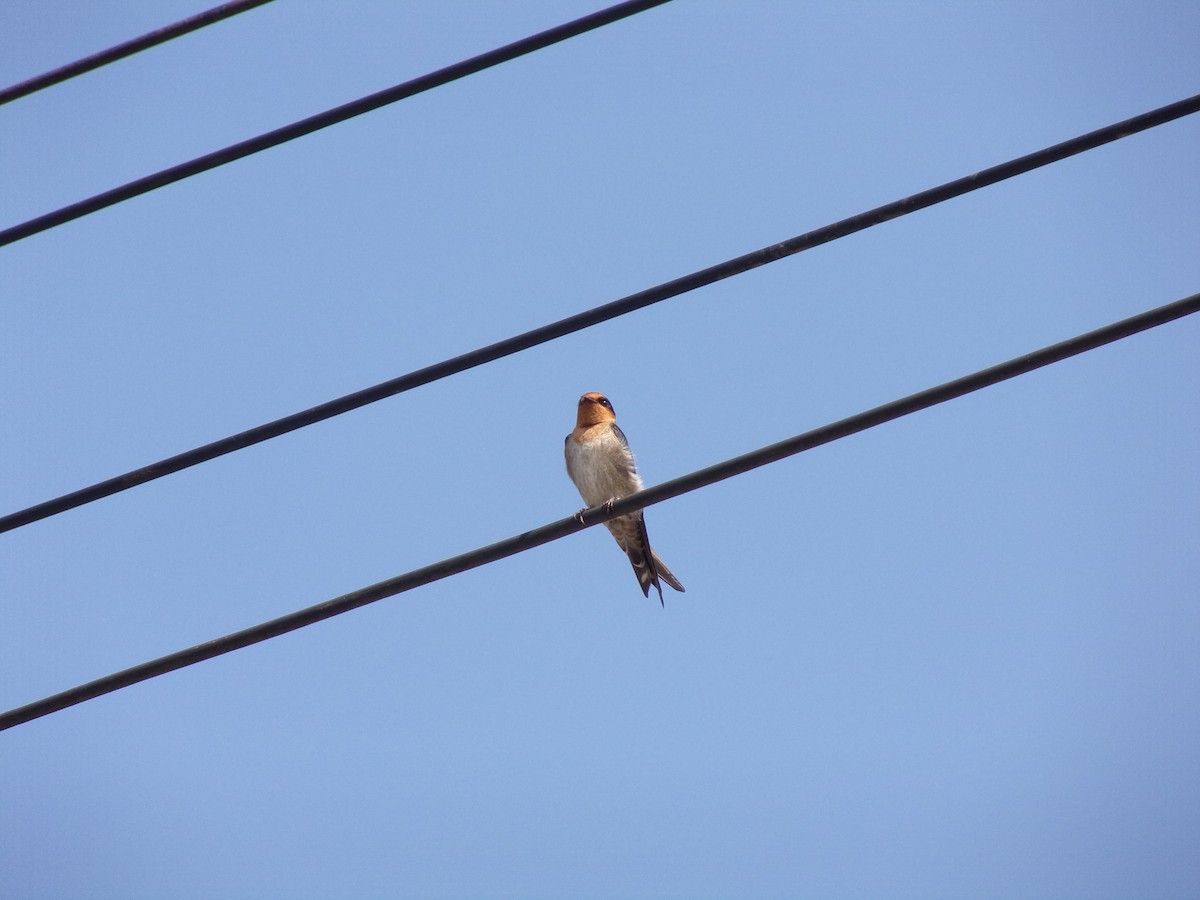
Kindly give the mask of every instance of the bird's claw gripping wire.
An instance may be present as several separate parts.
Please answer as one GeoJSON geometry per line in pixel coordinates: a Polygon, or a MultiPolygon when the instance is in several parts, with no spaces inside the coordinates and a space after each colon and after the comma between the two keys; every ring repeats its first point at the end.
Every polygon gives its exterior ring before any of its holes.
{"type": "MultiPolygon", "coordinates": [[[[615,503],[621,498],[613,497],[605,501],[601,506],[605,512],[611,512],[615,503]]],[[[584,524],[584,515],[589,508],[586,507],[579,510],[573,514],[573,518],[581,524],[584,524]]]]}

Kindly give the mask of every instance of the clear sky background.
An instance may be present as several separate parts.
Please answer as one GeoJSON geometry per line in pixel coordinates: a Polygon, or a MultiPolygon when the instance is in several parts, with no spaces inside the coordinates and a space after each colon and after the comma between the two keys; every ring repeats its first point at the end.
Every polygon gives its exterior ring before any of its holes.
{"type": "MultiPolygon", "coordinates": [[[[1187,898],[1200,895],[1200,317],[1191,318],[647,510],[650,538],[689,590],[644,600],[627,562],[602,527],[50,716],[0,734],[0,865],[6,898],[633,897],[1187,898]]],[[[836,3],[680,1],[17,243],[0,251],[0,510],[3,514],[1200,92],[1200,6],[1192,2],[836,3]]],[[[1200,119],[1189,118],[0,537],[0,704],[6,709],[569,515],[581,505],[561,460],[579,394],[596,389],[610,396],[648,484],[662,481],[1200,290],[1200,119]]],[[[604,0],[277,2],[0,109],[0,224],[5,226],[595,10],[604,0]]],[[[8,0],[0,5],[0,84],[13,83],[211,6],[195,0],[8,0]]]]}

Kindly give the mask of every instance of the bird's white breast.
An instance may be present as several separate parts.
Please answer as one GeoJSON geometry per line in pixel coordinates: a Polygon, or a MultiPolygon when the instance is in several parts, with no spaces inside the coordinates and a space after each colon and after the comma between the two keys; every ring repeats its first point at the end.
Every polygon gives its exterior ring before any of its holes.
{"type": "Polygon", "coordinates": [[[641,489],[642,485],[636,471],[632,454],[612,432],[604,432],[600,437],[580,443],[571,438],[566,441],[566,462],[569,475],[589,507],[601,504],[610,499],[624,496],[641,489]]]}

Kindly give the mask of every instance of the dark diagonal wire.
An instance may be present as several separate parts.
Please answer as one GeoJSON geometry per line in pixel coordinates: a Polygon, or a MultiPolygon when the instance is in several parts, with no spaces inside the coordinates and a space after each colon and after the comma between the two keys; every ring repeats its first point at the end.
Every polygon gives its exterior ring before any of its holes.
{"type": "Polygon", "coordinates": [[[0,105],[7,103],[184,35],[256,7],[264,5],[272,0],[234,0],[143,35],[22,82],[0,90],[0,105]]]}
{"type": "Polygon", "coordinates": [[[0,246],[6,245],[183,179],[240,159],[450,82],[666,3],[671,0],[630,0],[441,69],[415,79],[136,180],[0,231],[0,246]]]}
{"type": "Polygon", "coordinates": [[[1197,111],[1200,107],[1198,95],[973,174],[659,285],[578,314],[307,409],[38,504],[0,517],[0,533],[9,531],[358,408],[524,350],[772,262],[995,183],[1197,111]]]}
{"type": "Polygon", "coordinates": [[[624,497],[607,508],[600,506],[587,510],[580,518],[568,517],[481,548],[430,565],[258,625],[155,659],[0,714],[0,731],[120,689],[305,627],[388,597],[476,568],[570,535],[582,529],[695,490],[987,387],[1200,311],[1200,293],[1194,295],[912,395],[624,497]]]}

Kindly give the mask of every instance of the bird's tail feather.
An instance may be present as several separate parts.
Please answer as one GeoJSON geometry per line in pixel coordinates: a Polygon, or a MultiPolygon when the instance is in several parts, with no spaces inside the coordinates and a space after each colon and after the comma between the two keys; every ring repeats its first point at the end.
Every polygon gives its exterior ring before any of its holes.
{"type": "Polygon", "coordinates": [[[655,570],[657,575],[676,591],[683,592],[686,590],[662,560],[652,548],[650,554],[652,565],[655,570]]]}
{"type": "Polygon", "coordinates": [[[649,597],[649,591],[652,586],[658,591],[660,601],[665,607],[660,582],[660,578],[676,591],[684,592],[684,587],[650,546],[643,518],[639,515],[635,517],[621,517],[610,521],[606,524],[619,544],[626,553],[645,596],[649,597]]]}

